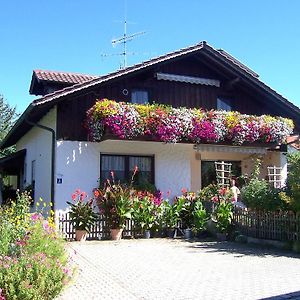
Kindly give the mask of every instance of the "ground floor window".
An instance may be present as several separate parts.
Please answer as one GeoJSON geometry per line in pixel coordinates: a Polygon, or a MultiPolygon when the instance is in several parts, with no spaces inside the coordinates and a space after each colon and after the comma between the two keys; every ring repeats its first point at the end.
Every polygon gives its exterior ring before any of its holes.
{"type": "MultiPolygon", "coordinates": [[[[215,185],[217,182],[215,165],[215,161],[202,161],[201,164],[201,184],[202,188],[209,185],[210,184],[214,183],[215,185]]],[[[241,171],[241,161],[225,161],[226,163],[230,163],[232,164],[231,171],[231,176],[233,177],[237,177],[241,176],[242,172],[241,171]]]]}
{"type": "Polygon", "coordinates": [[[138,171],[136,174],[134,182],[137,185],[154,184],[154,156],[125,155],[105,154],[101,154],[100,161],[100,180],[102,185],[106,179],[111,179],[111,173],[113,170],[114,174],[115,180],[126,183],[130,183],[135,167],[136,166],[138,167],[138,171]]]}

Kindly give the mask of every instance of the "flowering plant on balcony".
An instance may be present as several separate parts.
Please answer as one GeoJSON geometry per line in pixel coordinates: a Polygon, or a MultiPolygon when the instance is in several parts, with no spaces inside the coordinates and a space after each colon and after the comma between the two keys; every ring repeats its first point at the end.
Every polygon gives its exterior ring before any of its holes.
{"type": "Polygon", "coordinates": [[[147,137],[157,141],[172,143],[180,142],[199,143],[206,143],[229,142],[239,146],[244,143],[263,142],[270,143],[272,142],[280,144],[286,142],[286,137],[293,133],[293,121],[282,117],[274,117],[266,115],[258,116],[242,114],[238,112],[214,111],[205,111],[201,109],[175,108],[169,106],[158,104],[133,104],[113,101],[107,99],[103,99],[98,101],[87,113],[86,126],[91,141],[100,141],[106,129],[121,139],[132,139],[142,137],[147,137]]]}

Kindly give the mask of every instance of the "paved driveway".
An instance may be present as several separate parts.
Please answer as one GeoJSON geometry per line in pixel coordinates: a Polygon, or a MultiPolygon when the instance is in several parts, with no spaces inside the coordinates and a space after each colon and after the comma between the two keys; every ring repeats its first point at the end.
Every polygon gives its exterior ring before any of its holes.
{"type": "Polygon", "coordinates": [[[161,299],[265,299],[300,299],[300,257],[287,252],[269,250],[226,242],[187,242],[182,240],[156,239],[144,240],[123,240],[119,242],[103,241],[80,243],[74,242],[70,244],[70,251],[76,251],[75,260],[78,265],[78,276],[73,285],[66,289],[59,299],[161,299]]]}

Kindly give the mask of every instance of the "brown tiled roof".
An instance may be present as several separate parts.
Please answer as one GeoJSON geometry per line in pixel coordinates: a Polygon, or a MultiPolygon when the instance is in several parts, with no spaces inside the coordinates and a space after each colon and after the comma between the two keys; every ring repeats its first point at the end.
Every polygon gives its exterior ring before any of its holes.
{"type": "Polygon", "coordinates": [[[74,84],[81,83],[97,78],[99,78],[99,76],[88,75],[84,74],[77,73],[63,72],[54,71],[42,70],[34,70],[33,72],[37,79],[43,81],[59,82],[63,83],[74,84]]]}
{"type": "Polygon", "coordinates": [[[217,51],[227,59],[229,60],[236,65],[254,77],[257,78],[259,77],[259,75],[245,65],[243,64],[239,61],[224,50],[222,49],[218,49],[217,51]]]}

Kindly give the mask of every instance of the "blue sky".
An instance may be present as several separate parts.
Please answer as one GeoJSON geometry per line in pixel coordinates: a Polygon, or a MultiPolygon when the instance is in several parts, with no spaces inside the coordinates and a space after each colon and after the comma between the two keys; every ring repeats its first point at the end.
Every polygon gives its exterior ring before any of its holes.
{"type": "MultiPolygon", "coordinates": [[[[296,0],[281,1],[277,0],[216,0],[212,1],[196,0],[127,0],[128,34],[146,30],[144,35],[128,43],[128,52],[132,51],[136,54],[128,57],[128,64],[133,64],[152,57],[206,40],[212,47],[224,49],[237,58],[260,75],[261,80],[300,107],[300,17],[300,1],[296,0]]],[[[102,0],[32,0],[28,1],[18,0],[0,1],[0,92],[11,105],[16,105],[18,111],[22,112],[35,97],[30,96],[28,92],[33,69],[40,69],[75,72],[91,74],[103,74],[120,68],[121,59],[118,55],[103,58],[101,54],[116,54],[122,51],[121,46],[112,47],[111,40],[123,35],[123,26],[121,22],[124,18],[125,0],[106,1],[102,0]]]]}

